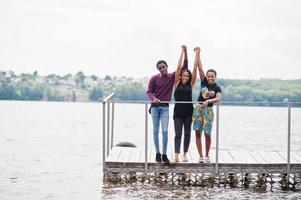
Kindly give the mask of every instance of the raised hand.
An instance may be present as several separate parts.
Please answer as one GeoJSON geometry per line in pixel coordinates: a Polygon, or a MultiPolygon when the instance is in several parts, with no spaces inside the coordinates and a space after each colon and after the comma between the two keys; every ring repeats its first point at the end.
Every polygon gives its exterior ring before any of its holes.
{"type": "Polygon", "coordinates": [[[187,46],[185,45],[181,45],[182,50],[183,52],[187,51],[187,46]]]}
{"type": "Polygon", "coordinates": [[[195,53],[198,53],[198,55],[201,51],[200,47],[195,47],[194,49],[195,53]]]}

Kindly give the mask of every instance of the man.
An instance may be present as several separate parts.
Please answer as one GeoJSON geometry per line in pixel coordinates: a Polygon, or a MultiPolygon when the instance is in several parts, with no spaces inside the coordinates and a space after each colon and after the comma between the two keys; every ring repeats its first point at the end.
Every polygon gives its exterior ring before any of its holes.
{"type": "Polygon", "coordinates": [[[156,152],[156,162],[170,163],[167,155],[168,132],[169,112],[169,104],[165,102],[166,103],[161,103],[161,101],[170,101],[172,93],[175,76],[175,72],[171,73],[168,73],[168,66],[165,60],[159,60],[156,65],[156,66],[160,73],[152,77],[149,82],[148,87],[147,94],[150,101],[152,102],[150,110],[152,116],[153,126],[153,138],[155,146],[156,152]],[[160,151],[159,140],[159,131],[160,123],[161,121],[162,135],[163,154],[161,155],[160,151]]]}

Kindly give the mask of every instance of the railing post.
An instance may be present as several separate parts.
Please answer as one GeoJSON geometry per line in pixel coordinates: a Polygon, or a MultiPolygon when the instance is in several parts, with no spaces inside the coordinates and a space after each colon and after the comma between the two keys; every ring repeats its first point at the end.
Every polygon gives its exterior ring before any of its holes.
{"type": "Polygon", "coordinates": [[[291,131],[291,106],[289,102],[288,105],[288,131],[287,146],[287,173],[289,177],[290,171],[290,147],[291,131]]]}
{"type": "MultiPolygon", "coordinates": [[[[105,141],[106,137],[105,139],[106,130],[106,126],[105,121],[106,123],[105,116],[106,107],[105,109],[105,103],[103,100],[103,114],[102,119],[103,117],[102,121],[103,129],[103,139],[102,143],[103,149],[102,148],[103,152],[103,159],[102,157],[103,163],[102,163],[103,165],[104,166],[105,162],[105,158],[106,156],[105,152],[106,150],[105,145],[105,141]]],[[[104,171],[104,167],[103,166],[103,168],[104,171]]]]}
{"type": "Polygon", "coordinates": [[[218,164],[219,160],[218,162],[219,148],[219,104],[216,104],[216,154],[215,169],[215,174],[218,174],[219,172],[218,164]]]}
{"type": "Polygon", "coordinates": [[[113,141],[114,137],[114,107],[115,103],[113,98],[112,105],[112,112],[111,127],[111,144],[110,148],[112,149],[113,147],[114,139],[113,141]]]}
{"type": "Polygon", "coordinates": [[[107,157],[109,154],[110,146],[109,142],[110,144],[110,103],[111,102],[107,101],[107,146],[106,144],[107,150],[107,157]]]}
{"type": "Polygon", "coordinates": [[[148,171],[148,103],[145,103],[145,173],[149,172],[148,171]]]}

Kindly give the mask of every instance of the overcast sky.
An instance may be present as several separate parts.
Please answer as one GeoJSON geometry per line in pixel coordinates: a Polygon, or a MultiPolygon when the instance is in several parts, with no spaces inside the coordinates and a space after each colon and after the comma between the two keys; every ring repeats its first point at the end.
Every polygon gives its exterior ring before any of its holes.
{"type": "Polygon", "coordinates": [[[172,0],[168,1],[158,0],[147,1],[137,0],[128,1],[96,0],[0,0],[0,70],[13,70],[17,73],[37,71],[41,74],[55,73],[60,74],[75,73],[80,70],[87,74],[120,76],[145,77],[157,73],[155,62],[160,59],[166,59],[169,65],[169,72],[175,69],[180,52],[180,44],[187,44],[191,68],[194,60],[193,50],[194,46],[200,46],[202,50],[201,54],[205,70],[209,68],[216,69],[220,78],[248,78],[252,79],[267,78],[275,78],[292,79],[301,78],[301,0],[226,0],[210,0],[204,1],[196,0],[184,1],[172,0]]]}

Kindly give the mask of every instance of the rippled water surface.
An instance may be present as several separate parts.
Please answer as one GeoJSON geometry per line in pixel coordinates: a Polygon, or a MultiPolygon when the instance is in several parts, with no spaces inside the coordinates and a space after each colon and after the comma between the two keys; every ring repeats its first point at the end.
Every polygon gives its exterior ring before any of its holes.
{"type": "MultiPolygon", "coordinates": [[[[300,192],[265,191],[243,190],[245,189],[185,187],[165,185],[139,184],[103,185],[101,180],[102,176],[102,129],[101,122],[102,112],[101,105],[96,103],[68,103],[0,101],[0,200],[15,199],[93,199],[136,199],[163,198],[168,199],[189,198],[196,199],[200,198],[209,199],[280,199],[284,198],[297,199],[301,198],[300,192]]],[[[220,148],[238,150],[286,150],[287,130],[287,108],[247,107],[239,107],[221,106],[220,111],[220,148]]],[[[118,104],[115,108],[115,143],[122,141],[129,141],[134,143],[138,146],[143,147],[144,141],[144,105],[118,104]]],[[[292,151],[301,151],[301,108],[292,108],[292,151]]],[[[174,135],[172,118],[170,118],[170,143],[174,135]]],[[[149,120],[149,132],[151,132],[151,121],[149,120]]],[[[190,148],[195,148],[193,142],[190,148]]],[[[213,133],[213,142],[216,137],[213,133]]],[[[151,133],[149,139],[151,145],[151,133]]]]}

